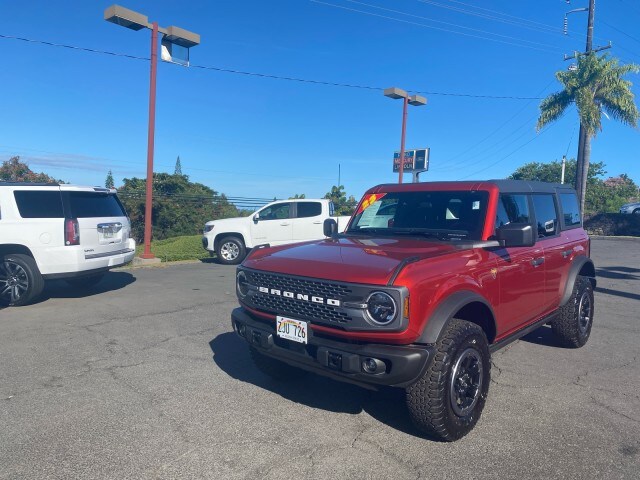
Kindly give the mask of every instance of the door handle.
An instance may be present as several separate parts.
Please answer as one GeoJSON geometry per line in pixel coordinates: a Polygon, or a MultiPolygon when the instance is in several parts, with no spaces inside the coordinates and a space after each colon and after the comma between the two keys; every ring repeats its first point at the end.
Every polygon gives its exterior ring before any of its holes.
{"type": "Polygon", "coordinates": [[[285,222],[280,224],[282,226],[288,226],[291,224],[289,223],[285,222]]]}
{"type": "Polygon", "coordinates": [[[561,252],[563,258],[567,258],[569,256],[573,253],[573,248],[566,250],[561,252]]]}
{"type": "Polygon", "coordinates": [[[545,260],[544,257],[541,257],[534,259],[529,263],[535,267],[537,267],[543,264],[545,260]]]}
{"type": "Polygon", "coordinates": [[[321,224],[324,222],[320,221],[314,221],[313,224],[321,224]]]}

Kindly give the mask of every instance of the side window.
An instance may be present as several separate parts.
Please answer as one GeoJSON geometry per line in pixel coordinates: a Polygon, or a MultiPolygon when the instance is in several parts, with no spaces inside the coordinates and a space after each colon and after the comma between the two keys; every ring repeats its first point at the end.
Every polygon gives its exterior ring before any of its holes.
{"type": "Polygon", "coordinates": [[[329,215],[333,217],[334,215],[335,217],[335,207],[333,202],[331,200],[329,203],[329,215]]]}
{"type": "Polygon", "coordinates": [[[275,220],[289,218],[290,214],[290,203],[284,203],[271,206],[266,208],[259,212],[260,220],[275,220]]]}
{"type": "Polygon", "coordinates": [[[556,235],[559,229],[557,212],[555,207],[554,196],[550,194],[538,194],[532,196],[535,214],[537,223],[538,237],[546,237],[556,235]]]}
{"type": "Polygon", "coordinates": [[[301,218],[312,217],[316,216],[321,215],[322,211],[322,207],[320,202],[296,202],[297,208],[297,213],[296,218],[301,218]]]}
{"type": "Polygon", "coordinates": [[[33,191],[20,190],[13,192],[21,218],[64,218],[62,202],[60,192],[55,190],[47,191],[33,191]]]}
{"type": "Polygon", "coordinates": [[[578,205],[577,197],[575,193],[561,193],[559,196],[562,207],[563,214],[564,220],[564,226],[567,228],[578,226],[581,224],[581,217],[578,205]]]}
{"type": "Polygon", "coordinates": [[[501,194],[499,198],[497,212],[496,223],[495,225],[496,229],[504,225],[511,223],[530,223],[530,216],[527,195],[523,194],[501,194]]]}

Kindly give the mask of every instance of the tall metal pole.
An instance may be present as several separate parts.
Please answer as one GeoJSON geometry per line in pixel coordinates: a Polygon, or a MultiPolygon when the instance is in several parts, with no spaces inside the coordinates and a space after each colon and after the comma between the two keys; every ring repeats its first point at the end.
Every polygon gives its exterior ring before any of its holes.
{"type": "Polygon", "coordinates": [[[156,89],[157,55],[158,26],[158,22],[153,22],[151,34],[151,56],[150,79],[149,102],[148,139],[147,168],[145,207],[144,251],[140,258],[148,259],[155,258],[150,249],[152,233],[152,206],[153,170],[154,148],[155,121],[156,89]]]}
{"type": "Polygon", "coordinates": [[[408,103],[409,99],[407,95],[403,99],[403,114],[401,136],[400,158],[399,173],[399,178],[398,183],[401,184],[403,183],[404,157],[405,155],[405,145],[406,123],[407,119],[408,103]]]}

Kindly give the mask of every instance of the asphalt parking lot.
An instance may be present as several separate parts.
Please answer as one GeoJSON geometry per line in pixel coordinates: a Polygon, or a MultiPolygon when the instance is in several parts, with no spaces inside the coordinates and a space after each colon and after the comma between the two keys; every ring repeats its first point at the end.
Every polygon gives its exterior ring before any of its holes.
{"type": "Polygon", "coordinates": [[[204,263],[114,271],[91,293],[76,294],[59,281],[49,284],[42,302],[26,307],[0,310],[0,478],[251,478],[280,479],[301,478],[406,479],[429,478],[640,478],[640,376],[639,372],[640,240],[593,239],[592,254],[597,267],[596,318],[590,341],[582,350],[561,349],[546,326],[494,355],[489,398],[481,421],[467,437],[451,445],[422,438],[410,424],[400,391],[372,392],[311,375],[297,383],[282,385],[264,376],[253,367],[245,345],[232,332],[228,316],[236,305],[233,267],[204,263]]]}

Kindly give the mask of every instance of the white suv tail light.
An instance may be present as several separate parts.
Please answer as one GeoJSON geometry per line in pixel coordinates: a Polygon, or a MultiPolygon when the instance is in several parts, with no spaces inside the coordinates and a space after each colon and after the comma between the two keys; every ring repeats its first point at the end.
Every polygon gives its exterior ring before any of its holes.
{"type": "Polygon", "coordinates": [[[65,245],[69,246],[74,245],[80,245],[80,234],[79,227],[77,219],[65,219],[65,245]]]}

